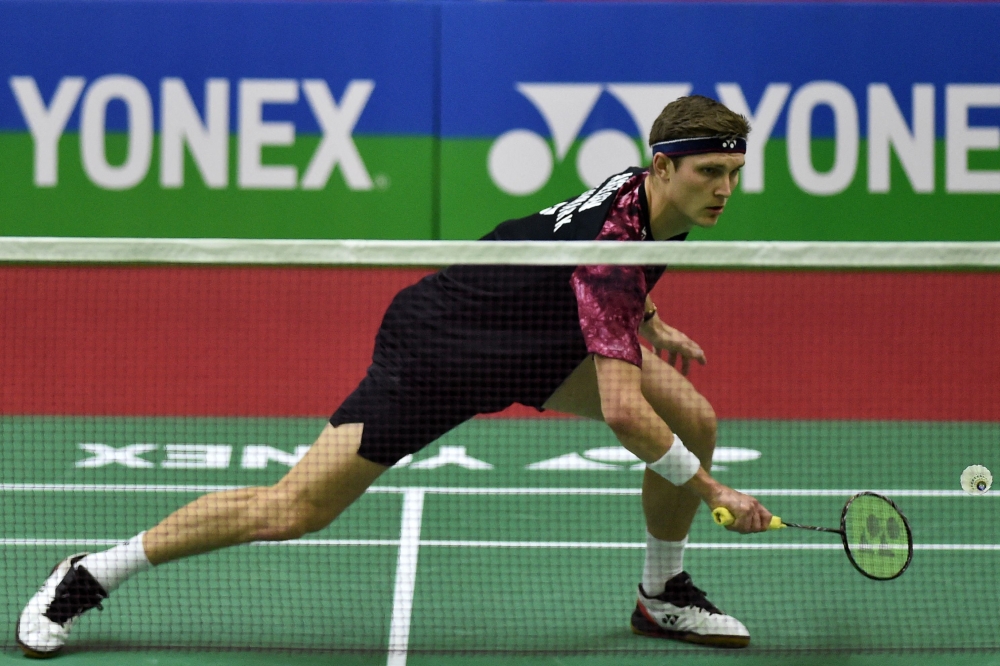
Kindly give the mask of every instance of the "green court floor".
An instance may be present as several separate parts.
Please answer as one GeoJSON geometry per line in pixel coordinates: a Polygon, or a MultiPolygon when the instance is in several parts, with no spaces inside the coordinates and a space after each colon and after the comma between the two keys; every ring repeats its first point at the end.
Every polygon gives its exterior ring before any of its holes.
{"type": "MultiPolygon", "coordinates": [[[[754,493],[774,512],[796,522],[835,525],[846,497],[858,490],[882,490],[896,501],[912,523],[916,546],[912,567],[897,581],[873,582],[853,571],[834,536],[791,530],[742,537],[714,526],[703,508],[693,528],[685,567],[718,605],[745,622],[754,639],[747,651],[724,652],[634,636],[627,628],[642,565],[644,533],[638,490],[643,475],[603,425],[577,420],[473,420],[384,475],[375,487],[329,528],[297,542],[249,545],[163,566],[122,586],[101,612],[88,613],[75,628],[65,664],[236,664],[274,663],[402,664],[648,664],[650,658],[697,664],[1000,664],[1000,498],[964,496],[957,478],[968,463],[1000,468],[1000,424],[952,423],[728,421],[721,423],[715,475],[725,483],[754,493]]],[[[54,563],[71,552],[100,549],[131,536],[210,489],[272,483],[294,462],[295,448],[309,443],[324,422],[312,419],[5,418],[0,419],[0,562],[6,594],[0,620],[10,628],[0,645],[0,661],[17,658],[12,633],[18,612],[54,563]]]]}

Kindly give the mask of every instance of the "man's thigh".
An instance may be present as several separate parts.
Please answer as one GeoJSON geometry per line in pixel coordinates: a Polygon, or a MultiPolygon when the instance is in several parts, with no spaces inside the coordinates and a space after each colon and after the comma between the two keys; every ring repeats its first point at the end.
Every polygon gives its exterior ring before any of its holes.
{"type": "Polygon", "coordinates": [[[358,455],[364,424],[352,423],[335,427],[328,423],[302,459],[276,484],[275,491],[290,498],[302,500],[319,509],[330,513],[330,521],[348,506],[370,486],[387,467],[373,462],[358,455]]]}
{"type": "Polygon", "coordinates": [[[545,402],[543,408],[576,415],[596,420],[603,421],[600,397],[597,386],[596,366],[593,355],[588,355],[545,402]]]}
{"type": "MultiPolygon", "coordinates": [[[[706,419],[715,419],[712,407],[687,378],[651,351],[643,347],[642,391],[645,398],[667,425],[683,439],[689,438],[696,433],[706,419]]],[[[600,397],[597,386],[596,367],[592,354],[584,360],[543,405],[545,408],[603,421],[600,397]]]]}

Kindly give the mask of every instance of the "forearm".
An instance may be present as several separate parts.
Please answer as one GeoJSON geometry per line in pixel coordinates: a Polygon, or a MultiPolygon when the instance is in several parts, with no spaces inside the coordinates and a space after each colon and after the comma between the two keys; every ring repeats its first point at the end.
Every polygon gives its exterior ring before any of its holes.
{"type": "Polygon", "coordinates": [[[699,497],[711,506],[717,505],[717,499],[725,488],[725,486],[714,479],[704,468],[700,468],[692,479],[687,482],[683,487],[693,494],[699,497]]]}
{"type": "Polygon", "coordinates": [[[634,405],[629,409],[618,413],[608,424],[622,445],[646,463],[651,463],[661,458],[669,449],[673,442],[674,434],[666,424],[646,401],[642,400],[639,404],[634,405]]]}
{"type": "Polygon", "coordinates": [[[682,487],[708,502],[713,501],[723,486],[711,478],[689,451],[682,450],[664,459],[666,455],[678,441],[671,429],[647,401],[641,390],[642,369],[621,360],[599,356],[595,356],[598,387],[604,419],[624,447],[644,461],[650,469],[669,481],[682,487]],[[687,476],[694,467],[694,477],[687,476]]]}
{"type": "MultiPolygon", "coordinates": [[[[641,406],[630,419],[613,425],[612,429],[623,446],[648,464],[658,462],[674,445],[674,434],[663,420],[653,410],[646,402],[644,410],[641,406]]],[[[705,469],[699,467],[694,476],[681,486],[703,500],[711,504],[723,486],[711,477],[705,469]]]]}
{"type": "Polygon", "coordinates": [[[595,355],[594,359],[603,418],[624,447],[648,464],[660,459],[667,451],[673,442],[673,432],[644,397],[641,387],[642,372],[639,367],[622,360],[595,355]]]}

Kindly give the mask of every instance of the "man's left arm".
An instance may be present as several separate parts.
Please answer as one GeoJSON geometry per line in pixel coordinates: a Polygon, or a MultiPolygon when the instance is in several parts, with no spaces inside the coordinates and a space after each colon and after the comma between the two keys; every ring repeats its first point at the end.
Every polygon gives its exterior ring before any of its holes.
{"type": "Polygon", "coordinates": [[[643,321],[639,329],[640,334],[653,346],[658,356],[662,356],[662,351],[667,351],[668,355],[667,361],[671,366],[675,366],[678,355],[681,359],[681,373],[686,376],[689,372],[691,359],[695,360],[702,365],[708,363],[704,353],[699,345],[682,332],[669,326],[660,319],[657,309],[650,296],[646,295],[643,321]]]}

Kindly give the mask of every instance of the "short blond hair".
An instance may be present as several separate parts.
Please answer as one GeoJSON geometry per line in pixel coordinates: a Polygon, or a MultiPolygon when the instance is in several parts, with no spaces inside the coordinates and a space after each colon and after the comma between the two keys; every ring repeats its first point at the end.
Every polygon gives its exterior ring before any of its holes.
{"type": "Polygon", "coordinates": [[[746,138],[750,131],[750,124],[746,117],[732,111],[716,100],[700,95],[692,95],[677,99],[664,108],[654,122],[649,137],[649,145],[670,140],[711,136],[718,136],[728,138],[746,138]]]}

